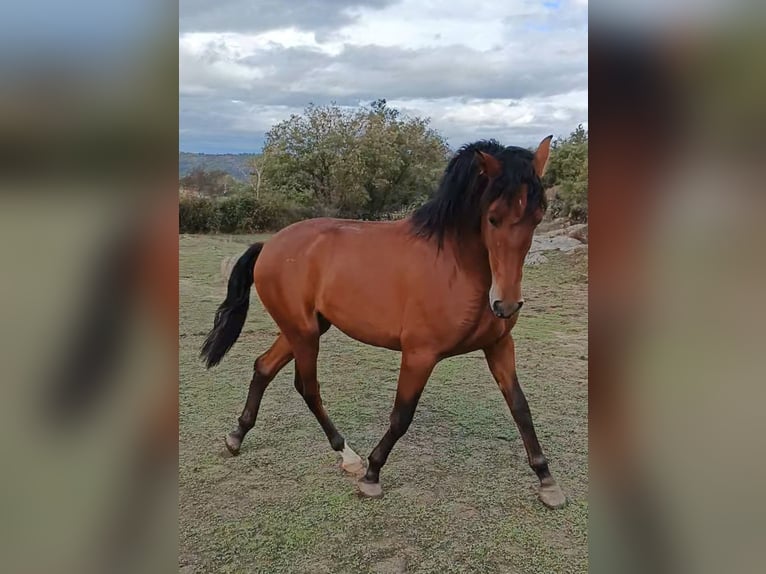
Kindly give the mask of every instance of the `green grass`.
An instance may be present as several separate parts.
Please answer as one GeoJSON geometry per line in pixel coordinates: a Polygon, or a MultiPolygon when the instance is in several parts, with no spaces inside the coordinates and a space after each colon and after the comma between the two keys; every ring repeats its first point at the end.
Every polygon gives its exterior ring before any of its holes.
{"type": "MultiPolygon", "coordinates": [[[[344,475],[318,424],[292,386],[292,364],[281,372],[265,394],[257,424],[245,440],[239,458],[224,457],[223,438],[234,426],[244,403],[255,357],[268,347],[278,331],[254,295],[247,323],[237,344],[219,367],[206,372],[196,356],[225,290],[219,270],[222,258],[241,253],[256,236],[182,236],[180,240],[180,543],[179,566],[183,572],[346,573],[387,572],[448,573],[452,572],[571,573],[587,572],[587,260],[583,253],[550,255],[548,263],[525,270],[524,291],[528,302],[514,331],[520,377],[553,472],[571,501],[560,511],[547,511],[536,498],[536,483],[514,423],[480,352],[449,359],[438,365],[427,386],[408,434],[397,444],[380,476],[386,497],[378,501],[357,498],[352,480],[344,475]]],[[[324,403],[335,424],[363,459],[387,429],[398,369],[399,354],[363,345],[332,329],[323,337],[318,368],[324,403]]]]}

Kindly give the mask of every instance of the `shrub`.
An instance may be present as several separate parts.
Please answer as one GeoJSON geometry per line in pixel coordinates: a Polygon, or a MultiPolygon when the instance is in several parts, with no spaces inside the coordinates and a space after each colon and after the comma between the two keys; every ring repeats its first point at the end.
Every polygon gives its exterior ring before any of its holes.
{"type": "Polygon", "coordinates": [[[544,185],[548,188],[556,188],[550,206],[550,213],[552,217],[566,217],[576,221],[587,221],[588,207],[587,197],[588,193],[588,132],[581,125],[567,138],[558,140],[553,145],[547,171],[544,180],[544,185]]]}
{"type": "Polygon", "coordinates": [[[202,197],[185,196],[180,198],[179,205],[179,231],[182,233],[215,233],[219,231],[221,220],[221,214],[216,201],[210,198],[202,197]]]}
{"type": "Polygon", "coordinates": [[[331,209],[322,209],[269,197],[258,199],[248,193],[220,199],[183,195],[179,201],[179,232],[184,233],[256,233],[276,231],[298,221],[315,217],[336,216],[337,212],[331,209]]]}

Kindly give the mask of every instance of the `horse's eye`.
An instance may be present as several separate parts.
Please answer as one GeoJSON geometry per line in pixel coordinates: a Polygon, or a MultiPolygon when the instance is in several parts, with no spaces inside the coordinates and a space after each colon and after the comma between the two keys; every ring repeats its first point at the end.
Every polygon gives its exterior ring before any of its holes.
{"type": "Polygon", "coordinates": [[[489,222],[492,226],[496,227],[499,225],[499,221],[493,216],[490,216],[489,218],[489,222]]]}

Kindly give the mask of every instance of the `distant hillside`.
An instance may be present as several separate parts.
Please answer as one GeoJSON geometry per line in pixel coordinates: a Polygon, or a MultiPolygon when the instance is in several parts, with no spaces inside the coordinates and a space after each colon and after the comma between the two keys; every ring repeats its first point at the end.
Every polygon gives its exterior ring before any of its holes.
{"type": "Polygon", "coordinates": [[[241,181],[248,181],[250,169],[248,163],[259,155],[257,154],[212,154],[179,152],[179,178],[183,177],[187,175],[196,168],[200,168],[206,171],[220,170],[226,172],[234,178],[241,181]]]}

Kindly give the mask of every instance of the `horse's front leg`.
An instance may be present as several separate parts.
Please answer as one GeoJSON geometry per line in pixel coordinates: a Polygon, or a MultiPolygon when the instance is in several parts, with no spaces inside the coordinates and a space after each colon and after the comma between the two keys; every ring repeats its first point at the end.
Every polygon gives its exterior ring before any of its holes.
{"type": "Polygon", "coordinates": [[[540,481],[539,498],[548,508],[560,508],[566,504],[566,498],[562,491],[549,471],[548,463],[537,438],[528,404],[517,377],[515,361],[515,352],[513,340],[509,335],[504,337],[491,347],[484,350],[488,365],[510,409],[523,441],[531,468],[535,471],[540,481]]]}
{"type": "Polygon", "coordinates": [[[394,407],[390,416],[390,427],[368,458],[368,468],[366,474],[358,483],[359,493],[364,496],[376,498],[382,496],[382,489],[379,482],[379,471],[385,463],[394,445],[406,432],[413,418],[419,399],[437,360],[435,355],[423,352],[418,353],[414,352],[403,351],[394,407]]]}

